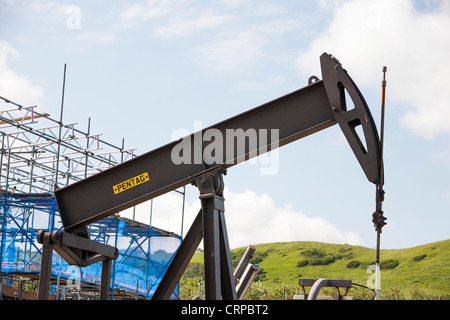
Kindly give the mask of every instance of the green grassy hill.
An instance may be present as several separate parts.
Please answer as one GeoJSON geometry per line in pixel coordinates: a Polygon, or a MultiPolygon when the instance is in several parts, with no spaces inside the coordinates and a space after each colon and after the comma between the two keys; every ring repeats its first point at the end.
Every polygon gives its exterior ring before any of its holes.
{"type": "MultiPolygon", "coordinates": [[[[375,250],[359,246],[329,244],[317,242],[290,242],[286,243],[273,243],[256,245],[256,252],[251,262],[259,265],[261,269],[257,278],[247,296],[250,299],[280,299],[284,288],[287,298],[292,298],[299,287],[299,278],[308,278],[349,279],[354,283],[366,286],[374,281],[374,272],[369,266],[375,263],[375,250]]],[[[381,264],[381,280],[380,299],[450,299],[450,240],[446,240],[406,249],[382,250],[380,254],[381,264]]],[[[203,252],[197,252],[192,259],[181,281],[180,292],[182,299],[189,299],[198,294],[198,281],[203,278],[203,252]]],[[[360,299],[369,299],[373,297],[372,291],[356,286],[348,294],[360,299]]],[[[239,248],[231,251],[233,268],[236,267],[246,248],[239,248]]],[[[336,295],[336,288],[322,289],[321,294],[336,295]]]]}

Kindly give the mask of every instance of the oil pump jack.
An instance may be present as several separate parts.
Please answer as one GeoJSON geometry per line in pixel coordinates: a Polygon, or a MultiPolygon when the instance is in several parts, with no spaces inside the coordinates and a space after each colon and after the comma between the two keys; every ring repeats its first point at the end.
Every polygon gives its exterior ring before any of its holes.
{"type": "Polygon", "coordinates": [[[50,275],[51,255],[54,250],[70,264],[83,266],[102,261],[101,299],[108,299],[111,262],[118,257],[118,249],[89,239],[88,225],[101,219],[191,183],[199,189],[201,208],[170,264],[153,296],[152,300],[169,299],[202,239],[204,246],[205,294],[206,300],[237,299],[230,254],[225,217],[223,176],[229,168],[242,162],[337,124],[341,129],[368,180],[377,186],[377,210],[372,217],[379,233],[382,226],[379,221],[383,219],[381,210],[383,173],[380,141],[374,120],[362,94],[339,61],[330,54],[325,53],[320,56],[322,81],[315,76],[310,77],[307,86],[228,119],[210,127],[146,153],[83,180],[61,188],[55,187],[54,192],[64,231],[47,232],[43,230],[38,233],[38,242],[43,244],[40,285],[38,299],[47,299],[50,275]],[[237,139],[227,134],[227,130],[239,130],[244,133],[250,130],[270,132],[271,138],[259,139],[257,144],[246,143],[242,146],[237,146],[226,139],[237,139]],[[222,135],[222,150],[217,150],[213,159],[204,159],[205,150],[211,149],[212,139],[202,139],[209,130],[222,135]],[[190,161],[173,161],[173,154],[181,145],[191,150],[190,161]],[[196,142],[199,137],[204,142],[200,145],[196,142]]]}

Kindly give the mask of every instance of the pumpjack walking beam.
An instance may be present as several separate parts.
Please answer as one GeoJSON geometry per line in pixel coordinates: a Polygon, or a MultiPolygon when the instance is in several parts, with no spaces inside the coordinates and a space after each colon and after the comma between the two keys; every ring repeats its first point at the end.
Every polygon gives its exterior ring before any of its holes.
{"type": "Polygon", "coordinates": [[[195,162],[175,164],[172,160],[172,150],[183,142],[175,141],[78,182],[59,189],[54,192],[61,216],[63,226],[66,231],[94,222],[125,209],[146,201],[190,183],[193,178],[215,168],[224,166],[228,168],[235,165],[241,160],[259,155],[339,123],[343,132],[369,181],[377,184],[380,167],[380,144],[377,131],[369,109],[361,93],[338,60],[326,53],[320,57],[323,80],[312,83],[305,87],[198,132],[183,140],[191,143],[192,159],[203,158],[204,151],[212,142],[206,142],[202,135],[210,129],[216,129],[222,133],[224,146],[228,145],[226,129],[242,129],[245,133],[248,129],[263,130],[277,129],[279,134],[277,143],[258,144],[258,150],[247,144],[243,150],[238,149],[227,159],[227,152],[223,152],[223,160],[207,164],[203,161],[199,163],[195,162]],[[142,183],[134,184],[132,188],[122,188],[129,180],[139,177],[142,183]],[[345,90],[350,95],[355,108],[348,111],[345,90]],[[360,124],[363,130],[364,137],[359,136],[356,129],[360,124]],[[201,149],[196,144],[198,136],[202,142],[201,149]]]}
{"type": "MultiPolygon", "coordinates": [[[[70,233],[85,233],[88,224],[195,181],[200,192],[202,201],[202,209],[179,249],[182,255],[174,257],[172,264],[185,268],[186,260],[196,248],[185,248],[198,245],[204,236],[206,245],[211,245],[213,257],[205,257],[205,267],[213,273],[207,273],[217,291],[209,297],[218,297],[221,290],[222,296],[229,296],[228,285],[217,280],[217,268],[208,266],[217,264],[219,259],[227,259],[227,253],[223,256],[215,253],[227,243],[223,212],[223,200],[220,192],[215,191],[205,194],[198,182],[210,174],[218,180],[220,169],[229,168],[243,161],[272,150],[334,125],[338,123],[351,147],[368,180],[375,184],[379,181],[381,164],[380,155],[380,143],[376,127],[368,107],[360,91],[337,59],[325,52],[320,58],[323,81],[312,76],[307,86],[291,93],[188,136],[179,141],[173,142],[83,180],[54,191],[64,230],[70,233]],[[235,147],[232,153],[227,152],[226,147],[233,144],[235,136],[229,137],[226,130],[240,130],[245,133],[251,130],[271,132],[271,139],[258,137],[258,144],[245,143],[245,147],[239,148],[235,147]],[[205,151],[211,149],[212,139],[205,138],[210,129],[221,134],[223,148],[220,159],[204,159],[205,151]],[[192,151],[188,162],[174,163],[172,156],[174,151],[181,146],[192,151]],[[350,101],[346,101],[346,92],[353,102],[354,108],[350,109],[350,101]],[[358,134],[357,127],[362,127],[363,137],[358,134]],[[224,234],[218,237],[220,230],[224,234]]],[[[225,265],[224,270],[228,278],[229,271],[225,265]]],[[[178,271],[174,279],[182,275],[178,271]]],[[[173,282],[162,282],[162,286],[173,282]]]]}

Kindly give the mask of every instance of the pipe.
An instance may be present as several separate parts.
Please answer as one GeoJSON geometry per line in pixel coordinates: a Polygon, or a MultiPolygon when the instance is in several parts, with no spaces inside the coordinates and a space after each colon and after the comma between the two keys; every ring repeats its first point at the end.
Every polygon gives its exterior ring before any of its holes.
{"type": "Polygon", "coordinates": [[[319,292],[322,287],[327,285],[329,282],[329,280],[324,278],[323,278],[316,280],[313,285],[308,296],[307,300],[316,300],[319,292]]]}

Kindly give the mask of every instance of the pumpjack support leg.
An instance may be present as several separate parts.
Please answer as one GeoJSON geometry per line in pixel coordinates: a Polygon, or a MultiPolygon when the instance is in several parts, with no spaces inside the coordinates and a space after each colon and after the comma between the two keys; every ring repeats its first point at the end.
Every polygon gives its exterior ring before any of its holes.
{"type": "Polygon", "coordinates": [[[205,290],[205,298],[208,300],[221,300],[219,299],[233,300],[237,299],[231,262],[228,239],[224,214],[224,204],[223,191],[224,189],[223,176],[226,172],[224,168],[201,175],[195,182],[200,192],[200,197],[202,205],[204,245],[205,290]]]}
{"type": "Polygon", "coordinates": [[[225,174],[225,169],[221,168],[204,174],[196,178],[193,182],[199,189],[202,208],[196,218],[175,256],[153,296],[152,299],[156,300],[163,299],[168,299],[175,288],[202,239],[204,243],[205,293],[206,300],[218,300],[222,299],[231,300],[237,300],[233,273],[232,268],[226,227],[224,213],[224,203],[223,192],[224,186],[222,174],[225,174]]]}
{"type": "Polygon", "coordinates": [[[99,295],[100,300],[107,300],[109,299],[110,289],[111,267],[112,261],[111,259],[107,259],[102,261],[102,271],[101,278],[100,293],[100,297],[99,295]]]}
{"type": "Polygon", "coordinates": [[[237,300],[237,296],[235,283],[233,271],[231,262],[231,258],[229,245],[227,232],[226,227],[224,213],[219,211],[220,233],[220,261],[221,275],[222,297],[223,300],[237,300]]]}
{"type": "Polygon", "coordinates": [[[45,232],[42,230],[38,232],[38,239],[40,238],[43,244],[41,265],[39,282],[38,293],[38,300],[47,300],[49,295],[51,272],[51,268],[53,248],[53,244],[50,240],[51,235],[49,232],[45,232]]]}
{"type": "Polygon", "coordinates": [[[102,261],[102,273],[100,289],[100,300],[108,300],[109,296],[109,291],[111,272],[111,262],[118,258],[119,253],[117,248],[91,240],[87,238],[60,231],[48,232],[44,230],[40,230],[37,235],[37,239],[43,246],[38,295],[38,300],[47,300],[49,293],[51,274],[51,268],[53,249],[70,265],[76,265],[80,267],[84,267],[102,261]]]}

